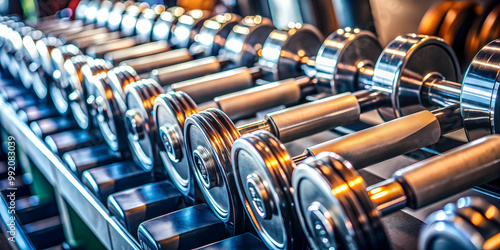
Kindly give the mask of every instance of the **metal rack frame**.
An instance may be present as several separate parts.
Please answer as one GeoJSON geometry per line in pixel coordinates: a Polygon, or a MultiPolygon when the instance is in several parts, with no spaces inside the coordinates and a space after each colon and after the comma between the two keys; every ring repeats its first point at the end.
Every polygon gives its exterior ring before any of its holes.
{"type": "MultiPolygon", "coordinates": [[[[50,150],[41,139],[37,137],[25,123],[20,120],[10,106],[0,97],[0,123],[11,135],[15,137],[17,145],[23,149],[43,175],[44,175],[54,188],[71,206],[80,217],[106,248],[111,249],[141,249],[138,243],[115,218],[111,216],[108,210],[80,181],[64,164],[61,159],[50,150]]],[[[4,227],[6,221],[3,209],[0,206],[0,215],[4,227]]]]}

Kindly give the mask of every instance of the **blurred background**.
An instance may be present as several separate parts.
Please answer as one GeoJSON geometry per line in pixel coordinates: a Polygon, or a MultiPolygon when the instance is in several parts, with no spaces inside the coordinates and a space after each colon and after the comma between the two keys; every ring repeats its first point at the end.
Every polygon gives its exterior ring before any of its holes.
{"type": "MultiPolygon", "coordinates": [[[[357,18],[366,18],[365,11],[371,11],[373,15],[373,23],[367,23],[366,26],[374,26],[383,45],[398,35],[410,32],[417,32],[420,21],[426,12],[432,5],[442,1],[436,0],[309,0],[203,0],[196,1],[176,0],[146,0],[151,5],[163,3],[169,6],[178,5],[187,8],[202,8],[215,9],[219,12],[230,10],[244,15],[257,14],[272,18],[277,27],[286,26],[288,22],[301,22],[314,24],[326,34],[334,30],[339,22],[348,24],[357,18]],[[334,14],[339,15],[336,19],[334,14]],[[337,10],[332,7],[335,6],[337,10]]],[[[74,10],[80,0],[0,0],[0,14],[16,14],[31,20],[41,17],[52,15],[67,7],[74,10]]],[[[483,5],[490,2],[478,0],[477,2],[483,5]]]]}

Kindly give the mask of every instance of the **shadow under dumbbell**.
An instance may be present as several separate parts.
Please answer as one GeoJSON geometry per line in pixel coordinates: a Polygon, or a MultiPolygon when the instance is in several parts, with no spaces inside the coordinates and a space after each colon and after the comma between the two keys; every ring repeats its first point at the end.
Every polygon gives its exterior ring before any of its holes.
{"type": "Polygon", "coordinates": [[[61,156],[67,152],[83,148],[94,146],[100,141],[99,137],[90,134],[85,130],[79,129],[75,129],[50,135],[45,138],[45,142],[52,152],[57,155],[61,156]]]}
{"type": "Polygon", "coordinates": [[[30,223],[55,216],[59,214],[55,200],[44,204],[40,203],[40,202],[37,196],[28,196],[23,198],[18,198],[16,201],[16,213],[19,219],[22,224],[26,224],[30,223]]]}
{"type": "Polygon", "coordinates": [[[250,233],[245,233],[240,235],[216,242],[202,247],[196,248],[198,250],[221,250],[225,249],[240,250],[252,249],[255,250],[260,249],[265,250],[270,249],[258,238],[250,233]]]}
{"type": "Polygon", "coordinates": [[[26,224],[22,226],[27,236],[37,249],[43,249],[62,244],[65,239],[60,217],[59,216],[56,216],[38,221],[32,223],[26,224]]]}
{"type": "Polygon", "coordinates": [[[72,129],[76,129],[78,126],[74,119],[69,119],[65,117],[61,117],[57,117],[47,118],[32,122],[29,124],[31,129],[39,138],[44,139],[46,136],[61,132],[67,131],[72,129]]]}
{"type": "Polygon", "coordinates": [[[40,104],[42,105],[34,106],[30,106],[23,109],[18,110],[17,113],[18,117],[24,122],[28,124],[32,123],[31,122],[47,118],[55,117],[59,116],[59,114],[55,108],[51,106],[49,106],[45,104],[40,104]]]}
{"type": "Polygon", "coordinates": [[[109,195],[131,188],[146,184],[153,181],[153,177],[151,172],[147,172],[132,161],[122,161],[124,162],[119,162],[108,165],[98,167],[84,171],[82,175],[82,183],[104,204],[106,204],[109,195]]]}
{"type": "Polygon", "coordinates": [[[72,172],[75,173],[78,178],[80,178],[83,172],[86,170],[100,166],[110,164],[116,162],[120,160],[120,155],[110,150],[107,145],[101,144],[101,145],[78,149],[76,150],[67,152],[62,155],[62,158],[72,172]]]}
{"type": "Polygon", "coordinates": [[[116,217],[137,240],[137,231],[141,223],[147,220],[185,207],[184,199],[171,182],[166,181],[161,182],[152,183],[126,190],[110,195],[107,202],[110,214],[116,217]]]}
{"type": "Polygon", "coordinates": [[[138,230],[138,236],[141,246],[145,249],[190,249],[202,246],[226,238],[225,227],[223,222],[218,219],[206,204],[201,204],[179,210],[141,223],[138,230]]]}

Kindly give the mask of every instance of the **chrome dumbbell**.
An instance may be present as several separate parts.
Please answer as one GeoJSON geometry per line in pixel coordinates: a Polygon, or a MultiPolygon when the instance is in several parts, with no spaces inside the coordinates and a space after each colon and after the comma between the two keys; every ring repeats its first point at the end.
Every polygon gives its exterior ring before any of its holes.
{"type": "MultiPolygon", "coordinates": [[[[92,84],[94,88],[95,100],[93,109],[95,109],[98,116],[98,124],[108,145],[114,150],[126,150],[127,145],[123,135],[126,133],[122,125],[123,115],[126,110],[124,90],[125,86],[142,78],[140,74],[148,73],[148,69],[151,69],[153,65],[158,66],[160,65],[173,64],[192,59],[191,55],[184,56],[186,49],[170,51],[170,56],[164,57],[163,53],[144,57],[134,60],[126,62],[127,66],[119,66],[108,72],[107,77],[101,77],[92,84]]],[[[198,34],[202,37],[190,47],[196,46],[199,53],[213,53],[215,48],[220,46],[218,39],[225,41],[232,28],[237,24],[240,19],[238,16],[226,13],[218,15],[206,21],[198,34]]]]}
{"type": "MultiPolygon", "coordinates": [[[[229,155],[233,141],[242,134],[257,130],[266,129],[283,136],[283,139],[291,140],[305,136],[345,123],[355,122],[358,118],[349,113],[360,112],[356,98],[351,96],[326,98],[317,102],[273,113],[266,120],[237,128],[228,117],[235,118],[241,117],[241,113],[253,108],[259,110],[267,104],[276,104],[267,100],[272,99],[279,104],[287,103],[286,98],[272,98],[280,93],[284,97],[290,97],[293,102],[298,100],[295,95],[308,94],[307,89],[316,89],[320,80],[316,78],[305,77],[287,80],[276,88],[268,92],[271,96],[262,97],[265,92],[257,92],[248,95],[244,92],[234,94],[227,97],[220,97],[216,107],[228,113],[229,117],[216,110],[208,110],[186,118],[184,131],[185,139],[183,145],[175,145],[180,149],[184,148],[184,152],[171,150],[167,156],[172,160],[166,166],[173,180],[184,190],[189,189],[193,184],[194,175],[204,195],[213,209],[226,213],[243,208],[237,207],[238,197],[234,184],[234,180],[227,180],[226,175],[231,172],[229,167],[231,163],[229,155]],[[336,121],[330,117],[332,113],[342,117],[343,121],[336,121]],[[179,164],[177,158],[181,155],[186,158],[184,165],[179,164]],[[220,208],[222,204],[226,204],[228,200],[234,201],[225,209],[220,208]],[[188,159],[193,165],[194,174],[190,174],[188,159]],[[213,138],[224,138],[224,143],[215,142],[213,138]],[[217,195],[217,200],[213,196],[216,192],[223,195],[217,195]],[[248,101],[253,97],[257,101],[248,101]]],[[[352,34],[347,41],[341,43],[344,33],[339,32],[329,37],[319,50],[317,60],[333,54],[338,55],[338,61],[343,62],[348,60],[352,63],[363,60],[375,62],[381,47],[374,37],[368,33],[352,34]],[[337,51],[324,49],[332,46],[332,39],[337,42],[337,51]]],[[[162,141],[168,149],[177,149],[172,146],[172,141],[179,143],[183,140],[173,140],[179,138],[172,130],[172,123],[168,118],[175,121],[179,118],[162,112],[167,119],[161,117],[157,111],[157,117],[164,125],[160,131],[162,141]]]]}
{"type": "Polygon", "coordinates": [[[417,209],[477,185],[482,184],[499,177],[499,161],[500,137],[496,135],[490,135],[467,144],[438,156],[430,158],[399,170],[393,174],[392,178],[367,187],[363,178],[357,174],[350,162],[333,153],[323,153],[313,158],[308,159],[293,171],[292,182],[294,202],[303,229],[309,241],[313,248],[324,249],[340,247],[350,249],[360,248],[367,249],[387,249],[389,245],[380,217],[407,207],[417,209]]]}
{"type": "MultiPolygon", "coordinates": [[[[72,113],[85,114],[78,117],[76,115],[75,118],[80,120],[79,124],[80,124],[85,130],[90,123],[88,117],[87,98],[93,95],[88,95],[88,92],[93,90],[89,89],[92,84],[86,84],[79,81],[83,81],[89,83],[93,82],[92,77],[94,76],[93,74],[87,75],[81,73],[81,67],[86,64],[82,64],[78,63],[85,59],[75,59],[77,62],[74,64],[70,62],[66,61],[65,64],[65,68],[66,72],[70,72],[67,78],[69,82],[69,89],[67,92],[69,100],[69,105],[72,109],[72,113]],[[83,79],[79,79],[82,75],[83,79]]],[[[189,27],[199,30],[199,25],[194,25],[200,22],[203,23],[199,20],[206,20],[205,13],[197,10],[193,10],[185,14],[185,19],[189,19],[193,21],[184,25],[177,24],[176,28],[181,29],[182,26],[185,30],[189,27]],[[196,18],[192,17],[192,15],[198,16],[196,18]]],[[[106,72],[110,70],[110,67],[106,72]]],[[[105,75],[100,76],[104,77],[105,75]]],[[[110,63],[107,64],[111,65],[110,63]]]]}
{"type": "MultiPolygon", "coordinates": [[[[183,82],[178,83],[168,86],[161,87],[155,84],[151,84],[146,87],[153,88],[149,90],[138,85],[131,85],[127,86],[125,91],[127,96],[128,108],[126,119],[127,127],[131,128],[134,126],[128,126],[140,119],[144,123],[133,125],[141,129],[148,127],[140,141],[134,141],[135,133],[132,129],[129,132],[129,143],[132,147],[136,156],[137,161],[147,169],[152,169],[154,165],[158,166],[160,162],[158,158],[154,159],[157,151],[156,146],[152,140],[156,140],[156,129],[152,114],[153,110],[152,103],[150,108],[141,111],[142,103],[147,100],[140,97],[139,93],[147,91],[154,91],[159,94],[155,94],[151,97],[157,97],[162,93],[170,90],[185,91],[191,93],[200,103],[204,100],[209,100],[218,95],[228,93],[255,86],[255,78],[266,78],[271,79],[280,77],[300,75],[302,71],[297,67],[290,66],[293,65],[297,66],[302,63],[295,61],[291,62],[288,58],[277,55],[277,57],[269,58],[263,55],[259,61],[259,66],[252,68],[239,68],[183,82]],[[296,70],[283,72],[282,71],[287,66],[296,70]],[[144,145],[144,148],[139,146],[139,144],[144,145]]],[[[317,51],[322,40],[322,37],[316,29],[310,26],[305,26],[298,29],[292,29],[288,31],[280,31],[276,30],[271,32],[263,47],[263,51],[267,47],[275,49],[279,51],[283,50],[289,53],[286,55],[299,54],[307,58],[317,51]]],[[[265,92],[271,96],[273,89],[281,88],[274,85],[265,85],[254,90],[255,92],[260,91],[265,92]]],[[[176,104],[188,104],[183,100],[178,100],[176,104]]],[[[269,103],[268,106],[275,105],[275,103],[269,103]]],[[[239,98],[235,97],[231,100],[236,100],[239,98]]],[[[293,97],[298,97],[294,92],[293,97]]],[[[245,99],[239,99],[241,103],[245,99]]],[[[192,110],[192,106],[187,107],[192,110]]],[[[250,113],[254,111],[247,111],[250,113]]]]}
{"type": "MultiPolygon", "coordinates": [[[[114,18],[118,18],[119,22],[114,24],[109,18],[108,27],[98,36],[83,36],[82,33],[77,32],[81,37],[78,39],[73,37],[70,42],[78,45],[78,49],[72,45],[61,47],[63,42],[53,36],[36,42],[36,48],[42,61],[40,67],[33,67],[33,85],[35,90],[42,97],[46,97],[48,93],[47,88],[62,87],[66,86],[66,74],[63,66],[65,61],[76,55],[81,54],[80,50],[85,51],[89,46],[105,42],[116,41],[116,39],[122,36],[133,36],[128,40],[140,39],[137,37],[150,37],[152,28],[156,15],[152,9],[145,9],[139,17],[138,6],[130,6],[123,15],[123,19],[111,14],[121,12],[111,12],[107,17],[114,18]],[[136,30],[135,23],[140,23],[144,29],[136,30]],[[118,25],[120,31],[107,32],[114,29],[114,25],[118,25]],[[54,78],[54,83],[50,80],[54,78]]],[[[55,103],[59,110],[65,114],[68,110],[62,101],[60,93],[54,92],[55,103]]],[[[148,53],[154,53],[168,49],[168,44],[158,44],[157,48],[149,48],[148,53]]],[[[119,9],[121,5],[114,6],[119,9]]],[[[127,55],[133,57],[133,53],[127,55]]],[[[138,56],[145,53],[141,52],[138,56]]],[[[65,40],[69,40],[67,36],[65,40]]],[[[167,43],[163,40],[162,43],[167,43]]]]}
{"type": "Polygon", "coordinates": [[[455,203],[450,203],[445,206],[443,210],[437,211],[427,217],[424,225],[420,233],[418,245],[419,249],[489,249],[497,249],[500,247],[496,238],[500,229],[500,210],[485,199],[480,197],[462,197],[455,203]]]}
{"type": "MultiPolygon", "coordinates": [[[[303,154],[295,157],[291,160],[279,165],[282,172],[290,174],[295,162],[299,162],[308,157],[326,151],[334,152],[344,157],[352,162],[357,169],[436,143],[442,135],[454,131],[462,126],[459,107],[453,104],[452,106],[430,112],[425,111],[356,133],[307,148],[303,154]],[[374,147],[378,150],[371,151],[374,147]]],[[[258,134],[254,137],[250,136],[240,142],[236,141],[233,150],[232,163],[238,187],[244,192],[248,192],[247,175],[251,173],[262,179],[274,179],[264,162],[282,159],[283,155],[273,153],[269,154],[266,150],[270,149],[281,152],[282,144],[267,134],[258,134]],[[245,155],[247,157],[240,157],[238,152],[245,155]],[[252,166],[243,168],[239,166],[252,166]]],[[[419,84],[421,89],[420,100],[428,100],[428,96],[440,101],[431,101],[436,106],[457,102],[457,95],[450,95],[450,91],[454,93],[460,92],[460,89],[454,89],[449,86],[461,86],[459,84],[446,81],[441,85],[435,80],[433,94],[429,94],[425,82],[413,80],[414,88],[419,84]],[[441,87],[448,91],[441,91],[441,98],[435,91],[441,87]]],[[[467,91],[476,88],[475,80],[470,79],[477,73],[471,73],[495,61],[495,54],[487,45],[470,66],[462,85],[462,89],[468,89],[462,97],[462,104],[471,103],[471,98],[467,97],[467,91]],[[490,62],[484,62],[485,54],[487,50],[490,57],[490,62]]],[[[398,114],[406,114],[413,105],[413,111],[423,109],[417,105],[426,102],[412,101],[410,97],[405,99],[406,103],[398,102],[398,97],[395,93],[392,104],[398,114]]],[[[271,190],[289,190],[285,185],[290,185],[285,174],[285,178],[278,181],[270,182],[271,190]]],[[[419,61],[424,57],[418,56],[420,50],[418,45],[412,45],[413,53],[399,53],[399,55],[406,55],[409,62],[414,57],[419,61]]],[[[431,43],[426,37],[423,44],[430,44],[427,49],[446,51],[447,46],[442,43],[431,43]]],[[[407,63],[394,63],[400,67],[387,68],[383,73],[399,71],[401,75],[406,70],[403,65],[412,65],[407,63]]],[[[394,89],[403,94],[410,92],[399,88],[400,80],[394,80],[392,88],[387,87],[386,90],[394,89]]],[[[379,58],[379,62],[384,58],[394,58],[395,51],[386,49],[379,58]]],[[[465,128],[470,132],[489,128],[487,124],[473,127],[469,125],[465,128]]],[[[266,220],[257,218],[252,222],[260,224],[259,228],[263,228],[266,220]]],[[[419,71],[428,77],[436,74],[432,69],[428,71],[419,71]]],[[[477,107],[468,109],[469,113],[484,108],[477,107]]],[[[490,72],[485,75],[497,74],[493,68],[489,68],[490,72]]],[[[484,88],[494,89],[494,83],[490,85],[484,88]]],[[[287,195],[279,195],[280,199],[285,199],[287,195]]],[[[287,239],[292,239],[293,234],[289,234],[287,239]]],[[[490,96],[489,100],[495,101],[494,97],[490,96]]],[[[453,64],[447,66],[452,70],[453,64]]],[[[387,111],[387,107],[381,107],[387,111]]],[[[270,216],[274,219],[274,213],[270,216]]],[[[388,73],[383,76],[394,74],[388,73]]],[[[272,227],[275,225],[265,224],[272,227]]],[[[392,59],[398,61],[403,59],[392,59]]],[[[483,93],[494,93],[486,91],[483,93]]],[[[398,43],[397,38],[394,43],[398,43]]],[[[495,46],[493,42],[490,46],[495,46]]],[[[432,60],[432,56],[427,58],[432,60]]],[[[488,98],[485,94],[484,99],[488,98]]]]}
{"type": "MultiPolygon", "coordinates": [[[[242,19],[240,23],[234,27],[223,42],[223,48],[215,46],[216,52],[212,56],[208,56],[204,58],[169,67],[162,67],[158,68],[153,72],[152,77],[162,85],[169,85],[178,82],[233,68],[244,66],[249,67],[253,66],[259,57],[259,52],[262,48],[262,45],[274,28],[270,19],[259,16],[249,16],[242,19]]],[[[193,46],[192,51],[199,54],[200,46],[193,46]]],[[[207,38],[212,36],[208,34],[207,38]]],[[[208,50],[203,53],[206,54],[208,50]]]]}

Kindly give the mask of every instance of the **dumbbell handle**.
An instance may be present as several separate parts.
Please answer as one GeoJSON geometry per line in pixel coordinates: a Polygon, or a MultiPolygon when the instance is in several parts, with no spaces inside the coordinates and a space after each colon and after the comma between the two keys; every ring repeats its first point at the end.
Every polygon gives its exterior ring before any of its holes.
{"type": "MultiPolygon", "coordinates": [[[[305,77],[293,78],[271,83],[226,95],[215,98],[211,107],[220,109],[232,119],[237,119],[264,110],[282,105],[286,105],[298,102],[306,94],[304,90],[311,86],[315,85],[311,78],[303,76],[305,77]]],[[[204,106],[209,108],[209,105],[204,106]]]]}
{"type": "MultiPolygon", "coordinates": [[[[216,57],[208,57],[200,59],[186,62],[161,68],[156,69],[153,74],[155,79],[162,87],[167,87],[173,84],[195,78],[214,73],[220,71],[222,65],[216,57]]],[[[168,55],[173,57],[177,50],[173,50],[166,53],[172,53],[168,55]]],[[[182,50],[188,53],[188,50],[182,50]]]]}
{"type": "Polygon", "coordinates": [[[404,117],[348,135],[316,145],[306,149],[305,155],[316,155],[322,152],[335,152],[351,162],[355,168],[359,169],[418,149],[427,146],[432,145],[438,142],[442,135],[456,130],[462,127],[462,121],[458,104],[449,107],[436,110],[431,112],[426,110],[404,117]]]}
{"type": "Polygon", "coordinates": [[[369,187],[368,186],[367,190],[372,200],[383,214],[387,214],[393,211],[398,210],[407,206],[413,209],[417,209],[425,206],[470,188],[474,186],[483,184],[500,177],[500,136],[496,135],[490,135],[467,144],[439,156],[433,157],[404,168],[394,173],[393,177],[385,181],[369,187]]]}
{"type": "Polygon", "coordinates": [[[122,61],[119,65],[127,65],[131,67],[139,74],[145,73],[154,69],[159,65],[172,65],[182,63],[187,61],[192,60],[192,57],[188,50],[189,49],[176,49],[169,51],[155,54],[122,61]]]}
{"type": "Polygon", "coordinates": [[[254,87],[254,79],[259,77],[261,73],[260,69],[256,67],[253,68],[241,67],[235,69],[224,71],[217,73],[173,84],[169,86],[168,85],[164,92],[173,91],[181,91],[186,93],[197,103],[203,103],[214,99],[215,97],[254,87]]]}
{"type": "Polygon", "coordinates": [[[259,121],[239,127],[238,128],[240,134],[245,134],[251,132],[256,128],[267,130],[277,136],[283,142],[287,142],[314,134],[332,128],[358,122],[360,117],[361,112],[358,100],[354,94],[344,93],[293,107],[270,113],[267,114],[264,120],[259,121]]]}

